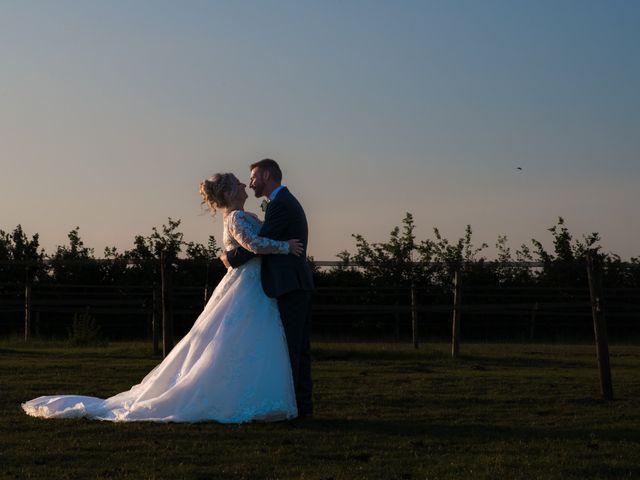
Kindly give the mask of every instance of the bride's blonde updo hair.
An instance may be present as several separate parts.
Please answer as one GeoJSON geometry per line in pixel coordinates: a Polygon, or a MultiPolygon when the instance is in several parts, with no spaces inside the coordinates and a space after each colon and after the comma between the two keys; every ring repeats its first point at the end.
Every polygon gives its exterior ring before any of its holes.
{"type": "Polygon", "coordinates": [[[199,191],[203,199],[202,204],[206,206],[214,216],[218,209],[224,208],[228,206],[227,202],[225,198],[225,193],[229,194],[233,197],[237,191],[239,183],[234,174],[230,173],[217,173],[200,183],[199,191]]]}

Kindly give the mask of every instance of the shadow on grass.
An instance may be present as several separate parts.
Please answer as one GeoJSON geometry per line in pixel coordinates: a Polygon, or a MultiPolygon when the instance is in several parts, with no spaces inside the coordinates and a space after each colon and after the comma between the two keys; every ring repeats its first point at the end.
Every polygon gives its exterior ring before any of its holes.
{"type": "Polygon", "coordinates": [[[312,352],[313,360],[318,361],[355,361],[388,360],[392,361],[440,360],[448,358],[445,354],[439,351],[429,350],[415,350],[408,346],[406,350],[394,349],[374,348],[364,348],[360,345],[352,347],[348,345],[341,346],[319,347],[312,347],[312,352]]]}
{"type": "Polygon", "coordinates": [[[414,350],[409,347],[405,350],[374,348],[368,349],[361,346],[351,347],[347,345],[341,346],[317,347],[312,349],[313,360],[319,362],[327,361],[356,362],[371,362],[382,361],[409,362],[418,370],[422,369],[421,364],[428,362],[442,364],[457,364],[462,366],[467,365],[479,370],[491,368],[556,368],[560,369],[583,368],[591,363],[588,359],[580,360],[569,360],[553,358],[545,358],[528,356],[527,354],[495,357],[491,356],[469,355],[461,355],[456,359],[452,359],[449,354],[442,351],[422,349],[414,350]]]}
{"type": "Polygon", "coordinates": [[[147,353],[134,350],[125,350],[115,354],[113,349],[106,347],[102,350],[96,350],[94,346],[86,349],[75,347],[48,349],[23,347],[25,348],[0,348],[0,356],[16,357],[47,358],[53,357],[67,359],[89,360],[93,359],[98,360],[110,359],[119,360],[153,360],[162,361],[162,357],[152,355],[151,352],[147,353]]]}
{"type": "Polygon", "coordinates": [[[590,363],[586,361],[579,361],[563,360],[551,358],[528,357],[523,354],[523,356],[502,356],[498,358],[492,357],[487,357],[476,355],[461,355],[457,360],[463,362],[476,364],[483,367],[502,368],[548,368],[552,367],[561,368],[583,368],[590,363]]]}
{"type": "Polygon", "coordinates": [[[623,428],[601,429],[595,426],[591,428],[577,428],[573,429],[541,427],[537,428],[513,426],[499,426],[492,424],[441,424],[410,420],[382,420],[372,419],[368,420],[354,419],[315,419],[310,421],[296,422],[291,422],[291,428],[296,429],[330,433],[338,431],[345,433],[356,433],[369,435],[423,437],[430,440],[436,439],[448,442],[457,442],[468,443],[469,439],[480,441],[520,441],[526,443],[534,440],[583,441],[592,445],[594,437],[599,441],[608,441],[634,443],[640,444],[640,431],[633,428],[623,428]]]}
{"type": "Polygon", "coordinates": [[[13,356],[38,357],[52,356],[50,352],[44,350],[20,349],[14,349],[0,348],[0,355],[13,356]]]}
{"type": "Polygon", "coordinates": [[[569,467],[564,470],[566,474],[571,474],[573,478],[581,478],[585,479],[590,478],[605,478],[609,479],[616,478],[628,478],[635,479],[640,478],[640,467],[622,467],[609,464],[603,464],[598,466],[588,467],[579,467],[573,468],[569,467]]]}

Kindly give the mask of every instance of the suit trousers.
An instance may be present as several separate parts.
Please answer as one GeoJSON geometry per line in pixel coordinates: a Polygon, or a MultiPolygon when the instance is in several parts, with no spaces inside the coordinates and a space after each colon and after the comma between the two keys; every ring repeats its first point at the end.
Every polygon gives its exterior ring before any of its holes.
{"type": "Polygon", "coordinates": [[[299,416],[313,414],[310,343],[311,303],[311,291],[296,290],[276,298],[287,341],[295,390],[298,412],[299,416]]]}

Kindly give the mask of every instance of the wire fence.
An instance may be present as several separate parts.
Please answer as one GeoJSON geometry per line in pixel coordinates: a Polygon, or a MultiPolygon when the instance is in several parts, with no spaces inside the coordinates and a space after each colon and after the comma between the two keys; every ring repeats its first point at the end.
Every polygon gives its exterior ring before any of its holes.
{"type": "MultiPolygon", "coordinates": [[[[458,318],[458,340],[481,341],[504,340],[533,341],[567,341],[588,340],[593,337],[591,296],[584,263],[553,266],[575,277],[575,271],[581,271],[585,280],[578,286],[575,281],[550,285],[501,285],[478,283],[459,270],[459,289],[454,288],[453,276],[449,285],[418,282],[400,285],[373,283],[362,277],[359,284],[331,285],[332,275],[323,275],[323,271],[365,271],[367,264],[326,261],[313,261],[317,278],[313,301],[314,334],[337,338],[361,338],[370,340],[420,342],[450,340],[455,314],[458,318]]],[[[88,267],[86,261],[46,262],[0,262],[0,267],[12,272],[13,280],[0,283],[0,335],[24,335],[25,339],[36,337],[58,337],[65,336],[74,315],[83,314],[95,316],[109,338],[151,338],[155,346],[163,336],[162,320],[169,314],[177,337],[189,330],[224,272],[215,262],[190,262],[190,274],[162,276],[161,261],[149,261],[145,268],[151,273],[127,284],[112,278],[111,284],[91,283],[96,271],[104,272],[115,269],[115,262],[108,260],[93,260],[88,267]],[[65,282],[53,282],[51,271],[55,268],[69,271],[83,269],[89,272],[83,283],[74,283],[73,275],[65,282]],[[162,307],[163,298],[171,304],[170,313],[162,307]],[[172,285],[162,289],[170,276],[172,285]],[[40,277],[32,275],[40,268],[40,277]]],[[[640,287],[602,288],[602,298],[607,300],[606,311],[610,336],[616,339],[629,339],[640,335],[640,287]]],[[[546,267],[542,262],[502,262],[499,267],[540,272],[546,267]]],[[[119,269],[132,270],[141,268],[141,261],[119,264],[119,269]]]]}

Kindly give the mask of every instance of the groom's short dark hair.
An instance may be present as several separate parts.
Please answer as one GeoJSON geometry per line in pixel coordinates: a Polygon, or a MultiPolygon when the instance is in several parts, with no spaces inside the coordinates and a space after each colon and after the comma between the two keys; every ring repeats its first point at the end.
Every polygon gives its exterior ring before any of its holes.
{"type": "Polygon", "coordinates": [[[276,161],[271,159],[267,158],[254,163],[250,165],[250,170],[253,170],[254,168],[258,168],[262,171],[267,171],[270,173],[270,177],[276,182],[280,183],[282,179],[282,173],[280,168],[276,161]]]}

